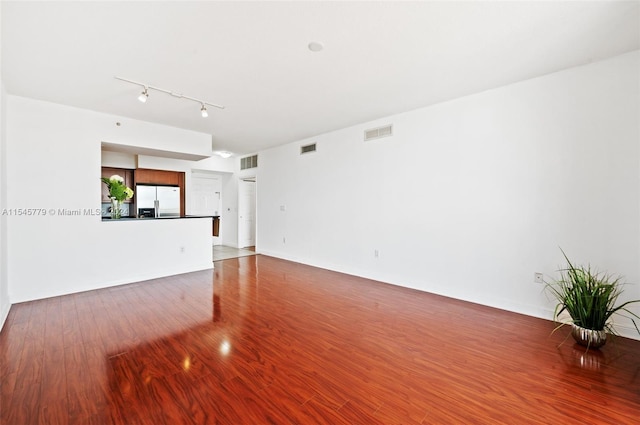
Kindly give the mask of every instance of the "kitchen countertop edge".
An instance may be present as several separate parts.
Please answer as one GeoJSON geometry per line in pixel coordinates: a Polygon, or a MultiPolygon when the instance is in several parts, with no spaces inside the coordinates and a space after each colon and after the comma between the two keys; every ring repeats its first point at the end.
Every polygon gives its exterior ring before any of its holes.
{"type": "Polygon", "coordinates": [[[175,217],[143,217],[139,218],[131,217],[123,217],[119,219],[112,219],[109,217],[102,217],[100,221],[107,222],[133,221],[144,221],[167,220],[192,219],[197,218],[208,218],[213,219],[221,217],[217,215],[208,216],[210,215],[185,215],[187,216],[175,217]]]}

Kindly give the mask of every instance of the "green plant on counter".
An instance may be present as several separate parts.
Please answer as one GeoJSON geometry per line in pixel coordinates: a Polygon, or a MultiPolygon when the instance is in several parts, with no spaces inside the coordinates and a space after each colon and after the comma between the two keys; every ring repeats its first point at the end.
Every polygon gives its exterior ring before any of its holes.
{"type": "Polygon", "coordinates": [[[133,197],[134,193],[132,189],[128,187],[124,184],[124,180],[121,176],[117,175],[113,175],[109,178],[103,177],[101,178],[102,182],[106,184],[109,191],[110,198],[114,199],[121,202],[125,200],[133,197]]]}
{"type": "MultiPolygon", "coordinates": [[[[618,314],[631,320],[636,330],[640,335],[640,331],[634,319],[640,319],[638,315],[627,308],[630,304],[640,302],[640,300],[631,300],[616,306],[617,300],[623,291],[622,277],[595,271],[589,266],[575,266],[561,249],[568,266],[560,270],[561,278],[546,283],[546,289],[556,298],[557,302],[554,313],[554,320],[557,316],[566,310],[571,317],[571,323],[582,328],[599,331],[604,331],[616,335],[615,331],[611,325],[610,319],[614,314],[618,314]]],[[[556,330],[564,325],[562,323],[556,330]]]]}

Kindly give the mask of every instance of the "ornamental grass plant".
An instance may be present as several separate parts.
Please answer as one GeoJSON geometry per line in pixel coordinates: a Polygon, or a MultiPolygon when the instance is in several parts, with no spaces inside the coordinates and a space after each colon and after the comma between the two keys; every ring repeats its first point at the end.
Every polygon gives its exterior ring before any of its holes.
{"type": "MultiPolygon", "coordinates": [[[[561,278],[546,283],[546,289],[556,298],[557,302],[554,313],[554,319],[557,319],[560,314],[565,311],[571,316],[571,323],[577,326],[588,329],[607,332],[616,336],[616,332],[612,325],[611,318],[615,313],[632,321],[636,330],[640,335],[640,331],[635,319],[640,320],[639,316],[627,308],[631,304],[640,302],[640,300],[632,300],[616,305],[625,285],[622,281],[622,277],[594,270],[589,266],[575,266],[569,259],[563,250],[562,253],[567,263],[566,267],[560,270],[561,278]]],[[[562,323],[557,329],[565,324],[562,323]]]]}

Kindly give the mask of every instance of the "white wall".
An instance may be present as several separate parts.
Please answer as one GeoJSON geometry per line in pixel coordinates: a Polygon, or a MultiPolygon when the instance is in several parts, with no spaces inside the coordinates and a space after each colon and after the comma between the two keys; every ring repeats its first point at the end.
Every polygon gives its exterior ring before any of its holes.
{"type": "Polygon", "coordinates": [[[101,141],[196,154],[202,153],[205,146],[210,148],[210,136],[178,129],[10,95],[7,98],[6,115],[7,182],[7,208],[32,208],[47,211],[47,215],[9,216],[7,237],[9,293],[12,302],[24,301],[212,267],[210,240],[211,222],[203,219],[143,222],[102,222],[99,216],[61,216],[59,209],[78,210],[100,208],[100,189],[101,141]]]}
{"type": "MultiPolygon", "coordinates": [[[[637,52],[371,122],[261,152],[258,173],[258,251],[267,254],[548,319],[554,310],[541,285],[532,281],[536,270],[552,278],[562,263],[561,246],[576,263],[588,263],[622,275],[635,284],[626,288],[625,299],[640,299],[639,228],[639,143],[639,56],[637,52]],[[363,143],[363,130],[390,123],[394,124],[394,136],[363,143]],[[299,156],[299,145],[317,142],[317,153],[299,156]]],[[[638,338],[627,323],[618,329],[626,335],[638,338]]]]}
{"type": "MultiPolygon", "coordinates": [[[[256,178],[256,192],[258,192],[259,184],[257,180],[257,176],[259,172],[259,168],[240,170],[240,159],[235,157],[233,165],[234,174],[225,174],[222,181],[223,191],[221,225],[220,233],[225,245],[240,248],[239,235],[239,181],[245,178],[256,178]]],[[[259,225],[258,214],[256,210],[256,230],[259,225]]],[[[251,153],[243,156],[249,156],[256,153],[251,153]]],[[[256,242],[257,244],[258,235],[256,235],[256,242]]],[[[264,225],[269,225],[268,222],[264,225]]],[[[256,243],[256,249],[258,248],[256,243]]]]}
{"type": "Polygon", "coordinates": [[[201,170],[214,171],[225,173],[233,173],[236,169],[235,165],[238,161],[237,157],[223,158],[216,155],[212,155],[214,156],[197,161],[193,164],[193,169],[201,170]]]}
{"type": "Polygon", "coordinates": [[[101,165],[104,167],[108,167],[129,169],[133,169],[137,168],[137,155],[128,153],[107,151],[108,150],[101,150],[101,165]]]}
{"type": "Polygon", "coordinates": [[[11,304],[8,285],[8,258],[7,229],[8,217],[5,213],[5,209],[8,208],[7,197],[7,179],[6,126],[6,95],[4,87],[0,80],[0,331],[9,312],[11,304]]]}
{"type": "MultiPolygon", "coordinates": [[[[217,215],[219,218],[222,213],[222,174],[203,170],[191,170],[190,175],[191,186],[189,190],[191,211],[190,214],[197,215],[217,215]]],[[[212,236],[212,245],[222,245],[222,240],[218,232],[218,236],[212,236]]]]}
{"type": "Polygon", "coordinates": [[[214,239],[216,244],[223,244],[227,246],[238,247],[238,192],[237,175],[239,168],[239,159],[235,156],[224,159],[213,155],[212,157],[204,159],[194,165],[193,169],[200,170],[211,170],[220,172],[222,188],[221,201],[219,237],[214,239]]]}
{"type": "MultiPolygon", "coordinates": [[[[2,214],[7,204],[7,176],[6,135],[6,95],[4,86],[0,77],[0,330],[1,330],[8,314],[11,304],[9,296],[8,281],[8,269],[7,230],[7,216],[2,214]]],[[[2,12],[2,6],[0,3],[0,17],[2,12]]],[[[0,58],[0,70],[2,68],[0,58]]]]}
{"type": "Polygon", "coordinates": [[[222,207],[220,227],[220,235],[221,239],[225,245],[238,248],[238,239],[238,174],[224,174],[222,178],[222,207]]]}

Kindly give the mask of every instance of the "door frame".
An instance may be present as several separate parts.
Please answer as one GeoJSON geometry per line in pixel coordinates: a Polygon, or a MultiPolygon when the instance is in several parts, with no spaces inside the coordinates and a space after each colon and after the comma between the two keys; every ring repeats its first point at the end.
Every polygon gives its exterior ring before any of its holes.
{"type": "Polygon", "coordinates": [[[243,196],[244,184],[247,183],[254,183],[254,206],[253,217],[254,239],[254,246],[257,246],[258,242],[258,231],[257,208],[257,194],[258,190],[257,177],[255,176],[248,176],[239,178],[238,187],[238,232],[237,236],[238,240],[238,248],[244,248],[242,240],[242,229],[241,231],[242,223],[241,214],[242,212],[240,203],[243,196]]]}

